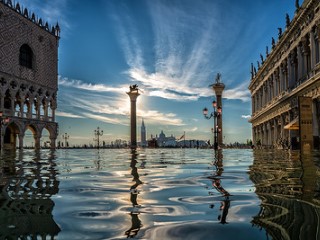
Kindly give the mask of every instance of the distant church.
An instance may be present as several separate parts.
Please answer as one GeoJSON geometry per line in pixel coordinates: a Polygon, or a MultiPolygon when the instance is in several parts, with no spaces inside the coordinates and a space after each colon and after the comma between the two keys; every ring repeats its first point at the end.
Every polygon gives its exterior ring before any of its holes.
{"type": "Polygon", "coordinates": [[[57,101],[58,81],[57,77],[58,71],[58,46],[60,35],[60,29],[58,24],[51,26],[26,8],[22,8],[19,3],[13,4],[11,0],[0,0],[0,64],[0,114],[1,120],[5,120],[1,127],[0,147],[13,149],[17,147],[23,148],[23,143],[25,132],[29,129],[33,134],[35,144],[35,148],[40,148],[40,141],[44,128],[49,132],[50,144],[50,148],[55,148],[55,143],[58,133],[58,125],[55,121],[55,113],[57,106],[57,101]]]}

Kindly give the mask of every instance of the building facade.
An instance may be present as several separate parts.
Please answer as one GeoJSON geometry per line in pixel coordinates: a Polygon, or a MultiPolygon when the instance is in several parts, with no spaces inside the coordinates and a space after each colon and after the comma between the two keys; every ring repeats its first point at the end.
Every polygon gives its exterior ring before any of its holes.
{"type": "Polygon", "coordinates": [[[318,0],[305,0],[300,7],[296,1],[296,11],[294,17],[290,21],[288,13],[285,17],[286,22],[285,31],[278,27],[278,36],[277,41],[272,37],[272,47],[269,54],[267,47],[265,59],[261,54],[257,69],[251,64],[251,81],[249,87],[251,93],[252,103],[252,115],[250,121],[252,125],[253,144],[268,147],[275,147],[279,148],[294,147],[304,138],[312,138],[312,144],[311,148],[319,148],[320,94],[320,50],[320,4],[318,0]],[[301,107],[306,106],[305,104],[299,105],[301,99],[310,99],[310,105],[311,119],[307,121],[303,120],[304,116],[301,107]],[[312,129],[309,134],[301,133],[302,125],[306,123],[309,124],[307,128],[312,129]]]}
{"type": "Polygon", "coordinates": [[[55,111],[57,107],[58,73],[58,45],[60,34],[60,29],[58,25],[50,27],[48,23],[37,17],[26,8],[21,8],[19,3],[13,4],[11,0],[0,0],[0,82],[1,86],[0,91],[0,111],[3,119],[7,121],[1,121],[1,139],[0,144],[1,148],[22,148],[26,130],[30,129],[33,134],[35,144],[35,148],[40,148],[40,141],[44,128],[49,132],[50,144],[50,148],[55,148],[55,143],[58,133],[58,125],[55,121],[55,111]]]}

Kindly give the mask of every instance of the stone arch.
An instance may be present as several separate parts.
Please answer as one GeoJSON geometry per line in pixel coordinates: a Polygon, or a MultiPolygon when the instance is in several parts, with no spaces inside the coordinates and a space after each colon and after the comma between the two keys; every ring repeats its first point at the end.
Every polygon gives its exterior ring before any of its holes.
{"type": "Polygon", "coordinates": [[[47,124],[43,126],[41,130],[41,135],[44,129],[46,129],[47,130],[49,134],[50,144],[50,148],[55,148],[56,144],[57,134],[57,129],[56,125],[51,123],[47,123],[47,124]]]}
{"type": "Polygon", "coordinates": [[[15,149],[17,145],[17,135],[21,133],[21,126],[14,121],[10,120],[8,124],[3,125],[2,130],[2,145],[4,149],[15,149]]]}

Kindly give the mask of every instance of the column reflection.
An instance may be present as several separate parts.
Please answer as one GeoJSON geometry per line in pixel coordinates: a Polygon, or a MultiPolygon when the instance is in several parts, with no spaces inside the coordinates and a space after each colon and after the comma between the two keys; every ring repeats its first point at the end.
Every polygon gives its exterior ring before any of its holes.
{"type": "MultiPolygon", "coordinates": [[[[131,163],[130,161],[131,175],[133,176],[133,180],[134,184],[130,187],[130,200],[132,204],[132,209],[129,215],[130,215],[131,219],[131,226],[125,233],[128,239],[129,238],[134,238],[138,233],[141,227],[143,226],[141,221],[139,218],[139,214],[138,208],[142,206],[138,203],[138,196],[140,192],[138,188],[143,183],[140,179],[137,166],[136,166],[138,162],[137,160],[138,154],[136,150],[137,149],[131,149],[131,163]]],[[[144,167],[144,162],[140,165],[144,167]]]]}
{"type": "MultiPolygon", "coordinates": [[[[211,179],[213,188],[223,196],[223,200],[220,203],[220,214],[218,217],[219,222],[223,224],[229,223],[227,221],[227,217],[231,202],[229,198],[230,195],[228,191],[222,186],[222,181],[221,181],[223,170],[224,172],[223,165],[223,156],[222,149],[218,149],[220,150],[215,151],[215,158],[213,164],[215,168],[215,170],[209,178],[211,179]]],[[[209,207],[214,208],[214,204],[209,207]]]]}

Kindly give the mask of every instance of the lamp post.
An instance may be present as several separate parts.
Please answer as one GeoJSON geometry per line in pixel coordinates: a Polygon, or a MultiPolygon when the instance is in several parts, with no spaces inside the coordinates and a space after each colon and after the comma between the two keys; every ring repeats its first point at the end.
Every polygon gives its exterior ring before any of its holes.
{"type": "Polygon", "coordinates": [[[96,130],[94,130],[95,137],[97,137],[93,140],[97,141],[97,149],[99,149],[100,144],[99,137],[103,135],[103,130],[100,130],[100,129],[98,126],[96,130]]]}
{"type": "Polygon", "coordinates": [[[67,146],[67,142],[68,144],[67,140],[69,139],[69,135],[66,133],[65,132],[62,136],[62,137],[64,140],[64,146],[66,149],[67,146]]]}
{"type": "Polygon", "coordinates": [[[209,115],[208,114],[208,109],[205,107],[203,110],[204,117],[207,119],[211,119],[213,116],[214,122],[214,126],[212,130],[212,131],[214,135],[214,150],[217,150],[218,148],[218,134],[220,131],[217,124],[217,119],[220,118],[222,112],[222,108],[221,107],[217,107],[217,102],[213,100],[212,105],[214,111],[209,115]]]}

